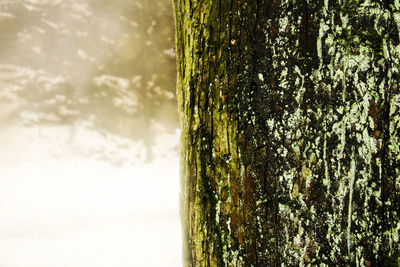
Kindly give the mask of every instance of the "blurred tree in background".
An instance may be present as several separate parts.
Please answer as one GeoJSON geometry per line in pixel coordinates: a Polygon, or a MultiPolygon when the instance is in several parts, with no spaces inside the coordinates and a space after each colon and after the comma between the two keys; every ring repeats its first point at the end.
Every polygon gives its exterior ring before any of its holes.
{"type": "Polygon", "coordinates": [[[75,1],[39,0],[14,0],[0,2],[0,106],[0,126],[16,123],[32,127],[69,125],[68,141],[73,142],[81,127],[88,127],[101,133],[105,136],[116,136],[140,143],[145,153],[144,160],[151,160],[155,128],[172,133],[178,126],[175,101],[175,54],[173,40],[173,21],[170,0],[118,0],[114,1],[98,0],[75,1]]]}

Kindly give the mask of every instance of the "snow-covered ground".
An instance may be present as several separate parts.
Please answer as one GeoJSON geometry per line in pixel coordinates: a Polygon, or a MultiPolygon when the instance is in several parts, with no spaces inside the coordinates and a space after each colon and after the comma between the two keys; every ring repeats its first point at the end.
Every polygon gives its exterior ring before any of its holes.
{"type": "MultiPolygon", "coordinates": [[[[160,135],[154,144],[158,157],[151,163],[127,161],[120,166],[101,159],[88,147],[102,147],[102,151],[117,151],[115,140],[108,139],[82,128],[78,131],[72,144],[68,142],[68,129],[60,128],[30,128],[18,126],[0,129],[0,267],[7,267],[120,267],[181,266],[181,234],[178,210],[179,184],[179,165],[176,151],[170,149],[177,144],[177,135],[160,135]],[[93,152],[84,154],[85,150],[93,152]]],[[[120,149],[123,156],[138,153],[139,146],[126,146],[120,149]]]]}

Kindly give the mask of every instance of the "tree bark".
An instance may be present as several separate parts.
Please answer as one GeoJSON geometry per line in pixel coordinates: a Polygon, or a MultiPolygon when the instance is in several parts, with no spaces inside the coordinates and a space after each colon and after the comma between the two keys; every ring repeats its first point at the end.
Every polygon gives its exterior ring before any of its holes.
{"type": "Polygon", "coordinates": [[[343,266],[380,266],[399,256],[400,208],[400,99],[399,79],[400,47],[399,43],[400,1],[365,1],[349,0],[329,1],[259,0],[255,1],[237,0],[174,0],[178,73],[177,93],[181,118],[182,222],[184,237],[184,266],[294,266],[298,265],[343,266]]]}

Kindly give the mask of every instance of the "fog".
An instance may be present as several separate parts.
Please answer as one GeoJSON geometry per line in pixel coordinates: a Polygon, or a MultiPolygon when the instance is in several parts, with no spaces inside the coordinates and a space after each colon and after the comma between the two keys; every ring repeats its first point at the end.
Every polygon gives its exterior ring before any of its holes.
{"type": "Polygon", "coordinates": [[[178,142],[179,133],[175,99],[175,60],[172,13],[169,0],[1,0],[0,5],[0,249],[0,267],[109,266],[181,266],[181,234],[178,210],[179,184],[178,142]]]}

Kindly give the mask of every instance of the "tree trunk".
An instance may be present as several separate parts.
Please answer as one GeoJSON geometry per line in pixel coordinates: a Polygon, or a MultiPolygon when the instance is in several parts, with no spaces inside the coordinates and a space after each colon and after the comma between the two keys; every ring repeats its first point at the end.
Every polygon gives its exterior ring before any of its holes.
{"type": "Polygon", "coordinates": [[[182,145],[182,220],[184,236],[184,266],[294,266],[298,265],[359,266],[381,266],[399,257],[400,205],[400,98],[399,79],[400,47],[399,43],[400,1],[367,1],[349,0],[329,1],[259,0],[255,1],[239,0],[174,0],[178,65],[178,98],[181,117],[182,145]]]}

